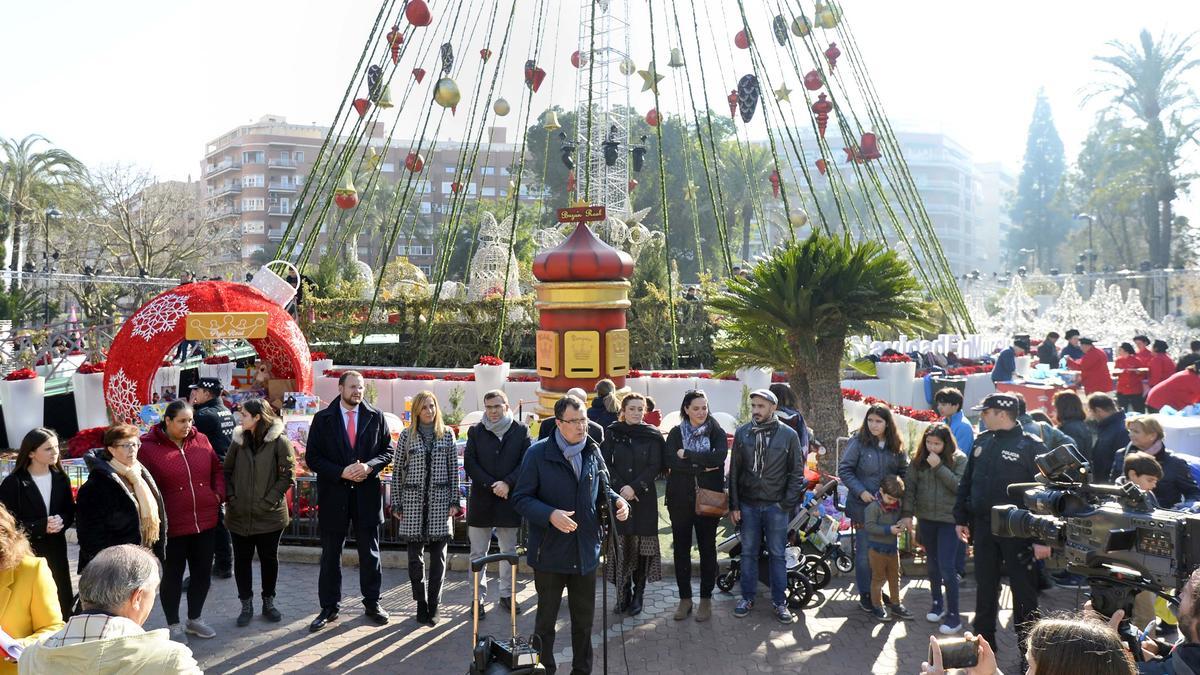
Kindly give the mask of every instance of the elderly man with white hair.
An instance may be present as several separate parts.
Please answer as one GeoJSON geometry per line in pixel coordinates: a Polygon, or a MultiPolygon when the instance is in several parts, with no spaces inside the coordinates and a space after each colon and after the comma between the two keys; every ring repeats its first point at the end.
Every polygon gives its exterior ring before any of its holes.
{"type": "Polygon", "coordinates": [[[147,550],[136,545],[126,544],[107,548],[92,559],[81,575],[79,589],[83,611],[69,619],[65,627],[42,642],[31,645],[22,652],[18,665],[18,673],[87,673],[91,675],[203,674],[189,648],[170,639],[167,629],[146,632],[142,627],[154,606],[161,577],[158,560],[147,550]]]}

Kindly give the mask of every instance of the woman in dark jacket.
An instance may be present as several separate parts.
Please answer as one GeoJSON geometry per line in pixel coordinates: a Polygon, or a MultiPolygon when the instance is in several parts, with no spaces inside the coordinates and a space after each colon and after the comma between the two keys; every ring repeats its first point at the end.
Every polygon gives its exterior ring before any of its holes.
{"type": "Polygon", "coordinates": [[[295,478],[295,456],[291,441],[284,433],[284,423],[263,400],[253,399],[242,402],[239,427],[235,429],[224,460],[224,471],[228,504],[224,522],[231,533],[234,562],[234,573],[242,608],[237,620],[239,626],[247,626],[253,617],[252,560],[257,550],[261,568],[262,615],[272,622],[280,622],[282,617],[274,603],[279,567],[277,553],[281,537],[290,520],[286,495],[295,478]]]}
{"type": "Polygon", "coordinates": [[[875,500],[883,478],[892,475],[904,478],[907,470],[908,458],[897,430],[891,410],[886,405],[874,404],[868,409],[860,429],[847,445],[838,467],[838,477],[847,488],[846,514],[856,526],[855,567],[856,588],[860,596],[860,608],[867,612],[874,610],[870,597],[871,572],[868,559],[868,533],[864,526],[866,507],[875,500]]]}
{"type": "Polygon", "coordinates": [[[601,379],[595,386],[595,395],[591,406],[587,412],[589,420],[594,421],[605,429],[619,419],[620,404],[616,394],[616,386],[611,380],[601,379]]]}
{"type": "Polygon", "coordinates": [[[611,486],[630,504],[632,513],[626,521],[616,523],[618,565],[614,568],[607,556],[605,575],[618,589],[616,612],[635,616],[641,613],[646,583],[661,580],[661,557],[658,538],[658,517],[656,479],[661,470],[661,464],[666,445],[658,429],[642,422],[646,409],[645,395],[630,392],[621,400],[620,419],[607,427],[601,451],[611,475],[611,486]]]}
{"type": "Polygon", "coordinates": [[[695,504],[697,486],[716,491],[725,491],[725,463],[728,453],[728,439],[726,433],[709,413],[707,397],[702,390],[686,392],[681,405],[681,423],[669,432],[666,442],[665,465],[669,472],[666,490],[666,504],[672,529],[674,566],[680,601],[673,618],[682,621],[692,612],[691,561],[692,540],[694,531],[700,558],[700,601],[696,614],[697,622],[711,619],[711,598],[717,575],[716,532],[720,518],[696,515],[695,504]]]}
{"type": "MultiPolygon", "coordinates": [[[[484,395],[485,417],[480,423],[469,428],[464,453],[464,469],[471,481],[467,512],[468,535],[471,543],[471,559],[487,555],[494,530],[501,554],[515,554],[521,518],[514,509],[509,497],[516,484],[522,461],[530,443],[528,428],[512,417],[506,394],[501,390],[491,390],[484,395]]],[[[499,575],[500,607],[506,613],[511,613],[513,600],[511,565],[502,561],[499,575]]],[[[484,602],[486,597],[487,577],[485,568],[480,575],[479,604],[480,619],[485,615],[484,602]]]]}
{"type": "Polygon", "coordinates": [[[150,472],[138,462],[139,430],[133,425],[117,425],[106,429],[103,438],[104,447],[93,450],[84,456],[89,473],[77,496],[77,532],[79,544],[79,573],[102,549],[123,544],[135,544],[150,550],[162,561],[166,558],[167,517],[163,498],[150,472]]]}
{"type": "Polygon", "coordinates": [[[75,521],[75,508],[69,478],[64,474],[60,461],[58,434],[48,428],[40,427],[28,432],[22,442],[15,461],[15,469],[0,484],[0,500],[14,517],[18,525],[26,532],[35,556],[45,558],[56,583],[63,619],[71,617],[73,598],[65,532],[75,521]]]}
{"type": "Polygon", "coordinates": [[[1060,430],[1075,441],[1076,447],[1087,460],[1091,463],[1095,438],[1095,431],[1087,423],[1082,399],[1073,391],[1060,391],[1053,397],[1053,403],[1057,425],[1060,430]]]}
{"type": "Polygon", "coordinates": [[[210,587],[215,545],[215,531],[220,504],[224,499],[224,474],[221,462],[206,437],[195,430],[193,408],[185,401],[175,400],[166,407],[162,421],[141,437],[140,460],[153,476],[163,495],[168,517],[168,538],[161,587],[161,597],[171,639],[186,644],[188,633],[206,639],[215,637],[216,632],[201,619],[203,608],[210,587]],[[190,573],[190,580],[187,591],[188,616],[187,625],[180,623],[179,612],[185,569],[190,573]]]}

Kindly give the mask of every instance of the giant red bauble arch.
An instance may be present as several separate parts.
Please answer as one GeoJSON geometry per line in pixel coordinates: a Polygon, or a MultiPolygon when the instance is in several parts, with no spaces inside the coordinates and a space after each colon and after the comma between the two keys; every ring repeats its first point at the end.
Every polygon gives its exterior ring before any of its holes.
{"type": "Polygon", "coordinates": [[[153,377],[164,360],[185,337],[186,314],[193,312],[264,312],[268,313],[267,338],[250,340],[261,360],[269,362],[275,377],[295,380],[296,390],[311,394],[313,382],[311,357],[306,338],[291,315],[256,288],[246,284],[221,281],[207,281],[183,285],[164,292],[149,301],[125,321],[110,347],[104,381],[105,400],[115,421],[134,422],[143,406],[151,401],[153,377]]]}

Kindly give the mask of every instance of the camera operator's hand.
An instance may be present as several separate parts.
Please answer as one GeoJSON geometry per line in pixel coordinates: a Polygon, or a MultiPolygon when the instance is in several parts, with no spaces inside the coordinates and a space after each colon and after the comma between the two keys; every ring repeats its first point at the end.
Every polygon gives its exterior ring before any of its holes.
{"type": "Polygon", "coordinates": [[[1043,544],[1035,544],[1033,546],[1033,552],[1035,560],[1043,560],[1048,559],[1051,555],[1052,551],[1051,547],[1043,544]]]}
{"type": "Polygon", "coordinates": [[[961,541],[964,543],[969,543],[970,539],[970,530],[968,526],[962,525],[956,525],[956,532],[959,539],[961,541]]]}
{"type": "MultiPolygon", "coordinates": [[[[995,675],[998,671],[998,665],[993,651],[985,639],[980,636],[978,640],[978,656],[977,665],[962,671],[969,675],[995,675]]],[[[929,649],[933,662],[922,662],[921,675],[944,675],[945,671],[943,667],[942,655],[936,636],[930,636],[930,645],[929,649]]],[[[964,637],[971,638],[973,634],[966,632],[964,637]]]]}

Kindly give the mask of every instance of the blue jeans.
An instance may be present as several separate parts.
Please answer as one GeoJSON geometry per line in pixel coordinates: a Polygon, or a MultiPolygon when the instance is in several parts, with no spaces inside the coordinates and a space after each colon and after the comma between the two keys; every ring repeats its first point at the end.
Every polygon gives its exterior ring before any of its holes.
{"type": "Polygon", "coordinates": [[[870,587],[872,574],[869,563],[868,545],[868,534],[864,523],[854,523],[855,531],[855,585],[861,600],[870,603],[870,587]]]}
{"type": "Polygon", "coordinates": [[[953,626],[959,624],[959,586],[955,568],[959,548],[955,525],[950,523],[922,520],[918,520],[918,538],[926,552],[927,572],[934,608],[946,610],[945,624],[953,626]],[[943,599],[943,584],[945,589],[945,595],[943,599]]]}
{"type": "Polygon", "coordinates": [[[753,601],[756,596],[759,571],[759,559],[763,537],[766,537],[769,556],[769,576],[773,606],[778,606],[786,603],[787,585],[785,552],[788,516],[778,504],[754,505],[742,503],[741,508],[741,575],[740,580],[743,599],[753,601]]]}

